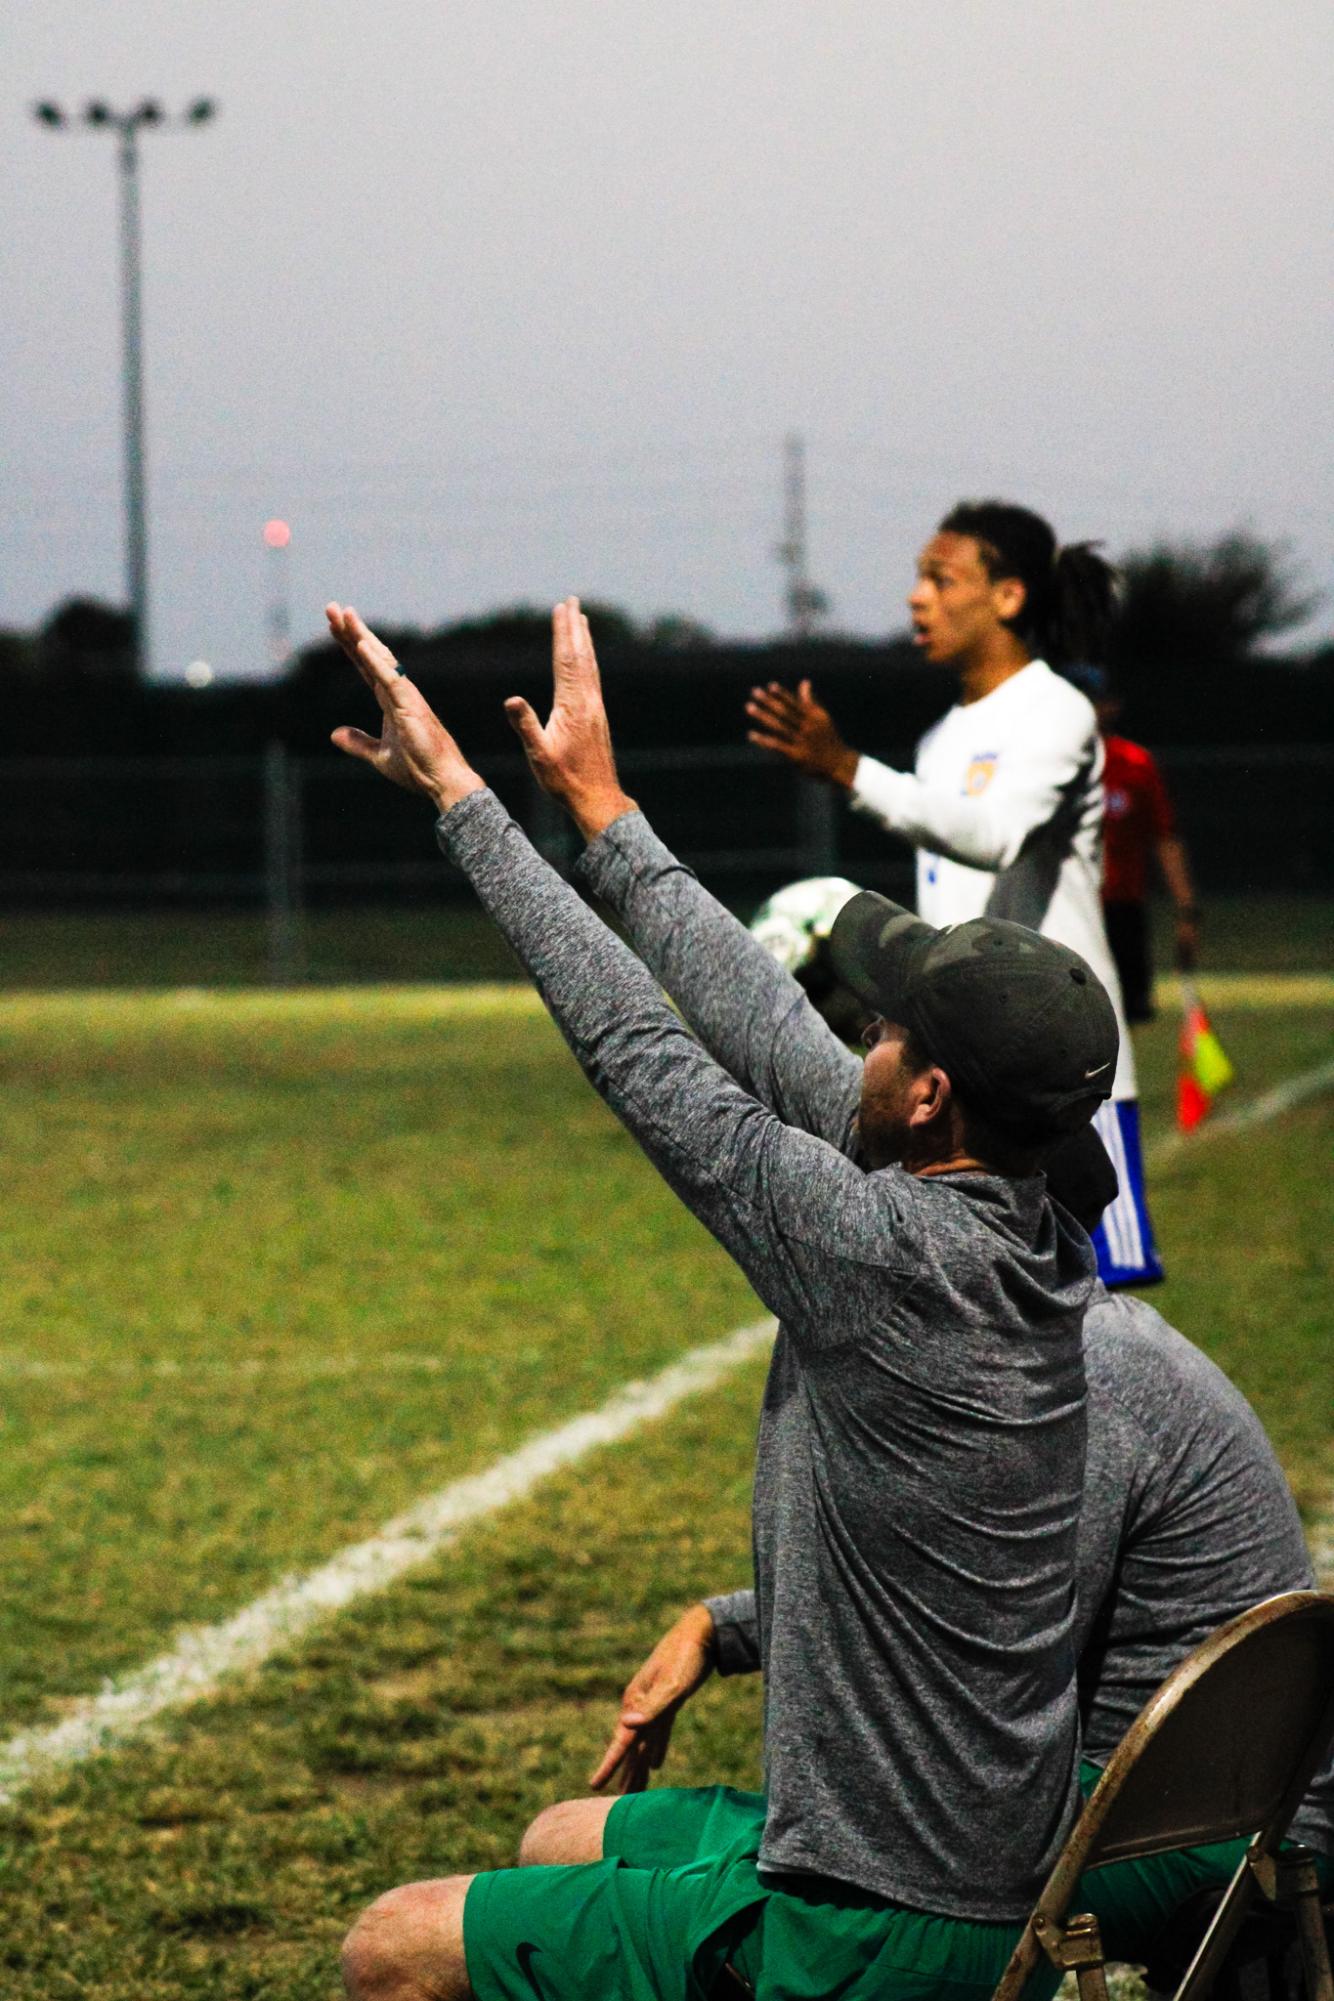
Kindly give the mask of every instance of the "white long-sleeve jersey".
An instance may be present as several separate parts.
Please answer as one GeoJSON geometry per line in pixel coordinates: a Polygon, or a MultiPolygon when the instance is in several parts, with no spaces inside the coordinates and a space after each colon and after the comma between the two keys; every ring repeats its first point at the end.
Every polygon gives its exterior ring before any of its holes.
{"type": "Polygon", "coordinates": [[[1103,752],[1093,708],[1080,692],[1041,661],[1031,662],[978,701],[954,707],[919,743],[913,774],[861,757],[852,788],[852,805],[917,846],[917,912],[935,926],[987,915],[1023,923],[1079,952],[1104,982],[1116,1010],[1121,1039],[1114,1097],[1136,1097],[1134,1063],[1118,979],[1106,936],[1101,905],[1103,752]]]}

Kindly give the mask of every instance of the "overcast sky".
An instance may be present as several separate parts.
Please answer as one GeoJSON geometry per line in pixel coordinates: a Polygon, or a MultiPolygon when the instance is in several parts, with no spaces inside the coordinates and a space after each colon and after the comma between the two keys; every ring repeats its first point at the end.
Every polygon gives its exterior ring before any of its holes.
{"type": "Polygon", "coordinates": [[[955,497],[997,491],[1047,511],[1063,539],[1102,535],[1115,551],[1161,535],[1203,537],[1238,523],[1288,539],[1334,628],[1334,463],[1329,452],[1334,15],[1328,0],[931,0],[552,0],[193,0],[0,0],[1,624],[31,625],[68,593],[120,596],[123,576],[116,179],[109,135],[39,129],[30,102],[218,97],[216,124],[143,139],[153,668],[170,678],[201,657],[227,677],[266,672],[265,620],[276,564],[260,540],[268,516],[288,518],[294,638],[310,637],[329,594],[387,621],[434,624],[497,605],[580,590],[644,614],[677,609],[729,634],[762,635],[780,626],[781,439],[794,430],[808,441],[811,567],[841,629],[874,634],[898,627],[915,548],[955,497]]]}

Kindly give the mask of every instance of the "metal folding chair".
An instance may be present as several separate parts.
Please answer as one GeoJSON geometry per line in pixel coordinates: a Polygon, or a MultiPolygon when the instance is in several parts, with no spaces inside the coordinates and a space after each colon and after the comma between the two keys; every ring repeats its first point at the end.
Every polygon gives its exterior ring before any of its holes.
{"type": "Polygon", "coordinates": [[[1257,1898],[1292,1902],[1297,1918],[1308,2001],[1334,2001],[1314,1860],[1303,1848],[1279,1852],[1283,1836],[1334,1737],[1334,1595],[1296,1591],[1273,1597],[1222,1626],[1185,1659],[1151,1698],[1111,1758],[1051,1873],[992,2000],[1015,2001],[1043,1954],[1060,1969],[1077,1971],[1080,2001],[1107,2001],[1103,1953],[1096,1916],[1087,1912],[1068,1915],[1083,1874],[1113,1862],[1247,1836],[1253,1837],[1181,1981],[1173,2001],[1203,2001],[1250,1904],[1257,1898]]]}

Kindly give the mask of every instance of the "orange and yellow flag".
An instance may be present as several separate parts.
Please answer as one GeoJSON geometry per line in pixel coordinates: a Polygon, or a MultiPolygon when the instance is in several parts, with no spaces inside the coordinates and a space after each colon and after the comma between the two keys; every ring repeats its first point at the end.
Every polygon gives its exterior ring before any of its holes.
{"type": "Polygon", "coordinates": [[[1177,1101],[1177,1123],[1182,1132],[1192,1131],[1207,1114],[1216,1095],[1234,1080],[1234,1068],[1214,1031],[1193,982],[1183,977],[1181,984],[1183,1016],[1179,1043],[1180,1055],[1177,1101]]]}

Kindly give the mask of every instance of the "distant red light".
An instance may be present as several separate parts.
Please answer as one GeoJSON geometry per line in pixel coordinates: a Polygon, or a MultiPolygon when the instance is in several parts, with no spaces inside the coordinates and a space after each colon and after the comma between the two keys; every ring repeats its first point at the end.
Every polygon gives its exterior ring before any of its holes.
{"type": "Polygon", "coordinates": [[[285,521],[275,518],[266,522],[263,531],[263,538],[267,546],[274,549],[282,549],[288,546],[291,538],[291,529],[285,521]]]}

